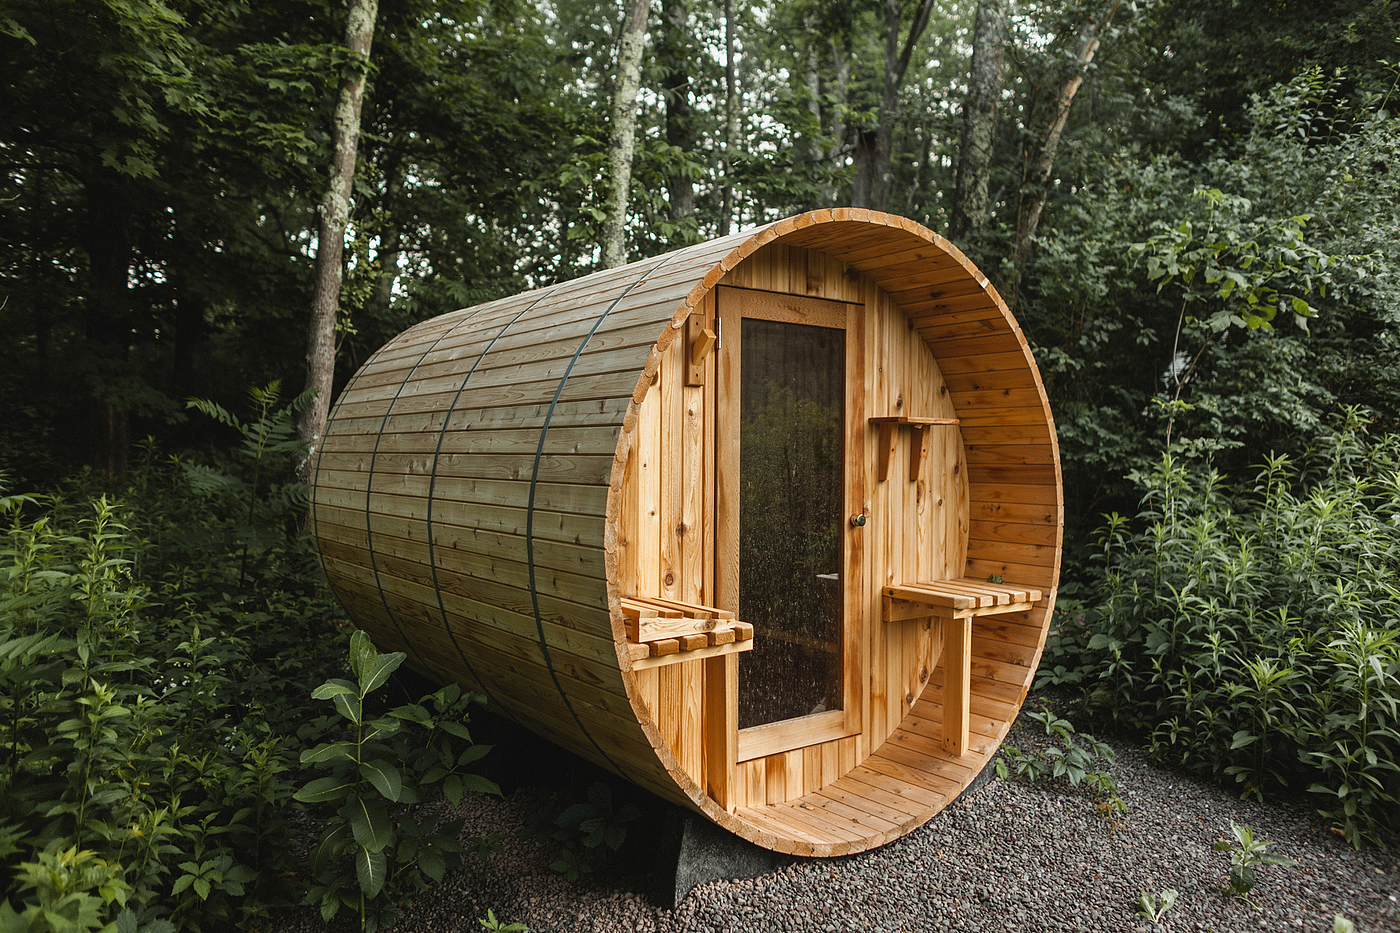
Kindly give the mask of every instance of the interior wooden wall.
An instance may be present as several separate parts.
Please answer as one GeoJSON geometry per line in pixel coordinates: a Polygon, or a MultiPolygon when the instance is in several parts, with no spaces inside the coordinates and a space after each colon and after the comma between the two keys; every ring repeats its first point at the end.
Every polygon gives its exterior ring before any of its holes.
{"type": "MultiPolygon", "coordinates": [[[[929,455],[916,482],[909,479],[909,434],[902,434],[886,480],[879,483],[873,454],[862,466],[866,511],[864,580],[869,679],[860,734],[739,764],[736,805],[750,807],[793,799],[832,782],[856,766],[895,729],[934,675],[938,640],[930,620],[881,623],[880,589],[884,584],[961,577],[966,563],[970,505],[962,441],[957,426],[933,427],[929,455]]],[[[655,382],[642,403],[624,480],[619,543],[622,591],[706,604],[713,594],[713,529],[714,377],[698,387],[684,386],[686,341],[676,340],[668,347],[655,382]]],[[[726,275],[724,285],[858,303],[865,307],[864,411],[861,416],[956,417],[934,355],[891,299],[869,280],[823,252],[770,243],[726,275]]],[[[689,661],[637,672],[637,683],[653,719],[684,770],[704,786],[703,662],[689,661]]],[[[875,451],[875,428],[871,427],[867,451],[875,451]]],[[[714,296],[710,292],[704,311],[712,317],[714,296]]]]}

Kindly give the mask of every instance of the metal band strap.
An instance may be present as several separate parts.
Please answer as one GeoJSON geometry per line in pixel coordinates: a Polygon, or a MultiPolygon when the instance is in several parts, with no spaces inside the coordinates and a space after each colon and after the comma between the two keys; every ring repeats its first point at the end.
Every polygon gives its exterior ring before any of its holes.
{"type": "MultiPolygon", "coordinates": [[[[390,416],[405,387],[410,383],[419,366],[444,340],[456,333],[480,312],[482,308],[477,308],[443,333],[423,352],[400,384],[394,396],[387,407],[377,434],[371,458],[365,501],[365,519],[366,547],[369,553],[372,571],[383,609],[398,632],[402,643],[412,652],[419,665],[426,670],[431,669],[406,633],[387,601],[377,564],[377,560],[373,545],[372,512],[373,481],[378,451],[390,416]]],[[[474,680],[480,681],[468,660],[462,654],[462,658],[474,680]]],[[[429,536],[431,563],[431,535],[429,536]]],[[[451,638],[451,630],[449,626],[448,631],[451,638]]]]}
{"type": "Polygon", "coordinates": [[[545,417],[535,458],[530,487],[526,539],[531,601],[541,648],[548,671],[566,707],[585,736],[618,775],[625,773],[606,753],[585,727],[569,699],[553,666],[544,632],[535,575],[533,524],[538,476],[545,442],[553,414],[574,366],[590,340],[608,316],[629,293],[669,260],[668,256],[644,272],[611,303],[594,324],[575,352],[560,381],[545,417]]]}
{"type": "Polygon", "coordinates": [[[450,421],[457,405],[474,373],[498,340],[531,309],[554,293],[561,286],[557,285],[532,301],[496,333],[474,362],[462,381],[446,413],[436,446],[431,467],[426,518],[426,529],[429,552],[429,565],[435,594],[443,623],[458,653],[487,697],[488,701],[500,705],[507,714],[511,716],[508,706],[492,695],[483,680],[476,673],[458,641],[448,618],[439,581],[432,524],[437,472],[440,455],[450,421]]]}
{"type": "MultiPolygon", "coordinates": [[[[334,408],[330,413],[319,445],[316,452],[316,464],[312,476],[311,490],[313,494],[310,510],[312,526],[312,536],[318,560],[324,576],[329,584],[329,577],[319,535],[318,511],[314,496],[314,492],[319,476],[322,457],[331,425],[337,416],[342,405],[360,378],[369,367],[388,346],[387,344],[377,350],[354,375],[338,397],[334,408]]],[[[331,586],[332,593],[347,616],[352,615],[344,605],[336,588],[331,586]]]]}

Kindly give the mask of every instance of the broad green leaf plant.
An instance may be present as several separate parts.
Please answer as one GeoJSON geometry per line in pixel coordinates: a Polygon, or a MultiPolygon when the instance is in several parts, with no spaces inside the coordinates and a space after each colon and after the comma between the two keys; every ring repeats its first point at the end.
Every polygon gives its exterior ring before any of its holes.
{"type": "Polygon", "coordinates": [[[1100,557],[1087,565],[1088,584],[1079,599],[1066,599],[1061,624],[1050,640],[1038,681],[1079,689],[1089,712],[1149,736],[1155,757],[1237,786],[1242,795],[1261,799],[1278,791],[1307,792],[1350,843],[1379,842],[1400,826],[1400,590],[1394,570],[1400,563],[1400,435],[1368,436],[1366,414],[1354,410],[1336,430],[1331,446],[1300,464],[1283,455],[1266,458],[1251,485],[1229,486],[1215,473],[1170,457],[1142,480],[1146,491],[1136,520],[1111,514],[1099,533],[1100,557]]]}
{"type": "Polygon", "coordinates": [[[404,805],[419,802],[426,787],[440,784],[445,797],[455,805],[466,791],[500,793],[495,783],[464,770],[490,750],[490,746],[472,744],[464,721],[469,707],[482,699],[453,685],[441,689],[420,703],[407,704],[375,716],[369,696],[382,687],[407,656],[401,652],[378,654],[367,633],[357,630],[350,639],[349,663],[354,679],[335,678],[314,689],[313,698],[331,703],[342,722],[338,736],[302,753],[301,762],[330,772],[305,784],[296,793],[296,800],[333,807],[311,861],[316,882],[307,897],[329,921],[344,906],[360,915],[361,929],[372,932],[391,924],[399,915],[398,896],[423,890],[429,881],[440,881],[448,868],[461,865],[461,819],[438,825],[432,816],[417,818],[402,811],[404,805]],[[407,726],[417,727],[419,735],[405,733],[407,726]]]}

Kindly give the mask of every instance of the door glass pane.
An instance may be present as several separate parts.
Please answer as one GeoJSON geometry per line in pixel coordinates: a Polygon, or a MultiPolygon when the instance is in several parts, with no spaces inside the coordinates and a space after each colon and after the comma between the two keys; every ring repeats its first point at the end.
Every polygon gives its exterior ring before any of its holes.
{"type": "Polygon", "coordinates": [[[739,726],[743,728],[841,708],[842,546],[843,523],[845,330],[744,318],[741,337],[740,448],[739,618],[755,625],[755,648],[740,655],[739,726]]]}

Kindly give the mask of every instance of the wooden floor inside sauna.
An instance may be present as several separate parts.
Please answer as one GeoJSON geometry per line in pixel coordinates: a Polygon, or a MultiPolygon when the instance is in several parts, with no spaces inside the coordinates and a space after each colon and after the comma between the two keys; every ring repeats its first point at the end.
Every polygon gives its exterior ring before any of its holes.
{"type": "Polygon", "coordinates": [[[821,789],[783,803],[736,809],[735,816],[775,838],[798,841],[793,855],[825,856],[854,844],[880,837],[876,845],[893,840],[923,823],[957,797],[987,765],[1020,708],[1019,690],[1012,685],[977,676],[972,677],[969,754],[958,758],[942,748],[943,670],[941,664],[899,728],[868,758],[847,774],[821,789]]]}

